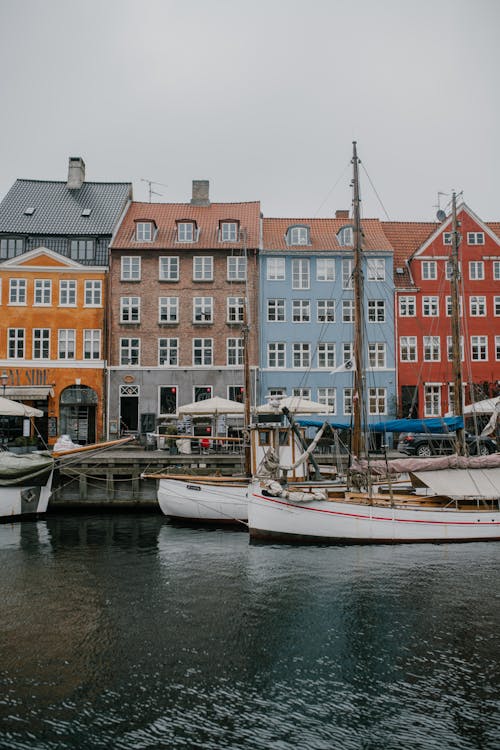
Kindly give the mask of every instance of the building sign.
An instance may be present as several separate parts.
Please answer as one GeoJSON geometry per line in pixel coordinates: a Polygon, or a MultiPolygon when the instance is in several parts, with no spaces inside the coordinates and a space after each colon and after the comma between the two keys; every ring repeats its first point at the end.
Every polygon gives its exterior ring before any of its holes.
{"type": "Polygon", "coordinates": [[[48,375],[49,371],[45,369],[23,368],[25,369],[11,369],[7,371],[9,375],[9,385],[16,386],[22,386],[26,385],[30,386],[41,385],[49,386],[53,384],[49,380],[48,375]]]}

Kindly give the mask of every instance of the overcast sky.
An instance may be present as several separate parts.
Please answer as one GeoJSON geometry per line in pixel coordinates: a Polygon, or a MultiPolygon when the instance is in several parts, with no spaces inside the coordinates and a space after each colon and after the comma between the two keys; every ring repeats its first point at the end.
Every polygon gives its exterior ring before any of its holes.
{"type": "Polygon", "coordinates": [[[463,190],[466,202],[484,220],[500,220],[499,159],[500,0],[181,0],[0,0],[0,91],[1,97],[0,198],[17,178],[66,180],[68,156],[82,156],[88,180],[133,181],[135,200],[148,200],[148,186],[142,179],[156,181],[154,200],[180,202],[190,200],[192,179],[209,179],[212,201],[260,200],[265,216],[325,217],[351,205],[350,162],[353,139],[357,140],[361,168],[363,215],[398,220],[434,220],[438,191],[463,190]]]}

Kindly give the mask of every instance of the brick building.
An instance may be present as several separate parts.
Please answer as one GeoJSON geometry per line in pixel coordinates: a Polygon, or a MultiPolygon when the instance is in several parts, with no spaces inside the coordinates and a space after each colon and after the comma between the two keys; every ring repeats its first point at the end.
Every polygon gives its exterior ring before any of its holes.
{"type": "Polygon", "coordinates": [[[260,202],[236,203],[210,203],[208,181],[193,181],[192,200],[187,204],[132,202],[111,246],[109,325],[110,332],[109,371],[109,397],[110,435],[114,436],[120,428],[141,433],[153,430],[159,420],[176,417],[180,405],[212,396],[243,400],[243,353],[242,330],[244,320],[245,298],[249,300],[249,354],[254,384],[257,376],[257,306],[258,254],[260,229],[260,202]]]}

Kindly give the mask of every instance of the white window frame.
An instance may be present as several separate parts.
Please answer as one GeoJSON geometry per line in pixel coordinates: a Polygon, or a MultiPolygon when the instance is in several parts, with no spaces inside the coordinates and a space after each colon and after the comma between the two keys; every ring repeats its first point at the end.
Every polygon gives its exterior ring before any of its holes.
{"type": "Polygon", "coordinates": [[[238,242],[238,222],[230,221],[222,221],[220,224],[220,242],[238,242]]]}
{"type": "MultiPolygon", "coordinates": [[[[453,361],[453,352],[452,348],[453,344],[453,336],[447,336],[447,357],[448,361],[453,361]]],[[[460,357],[461,361],[464,361],[464,336],[460,335],[460,357]]]]}
{"type": "Polygon", "coordinates": [[[368,302],[367,318],[368,322],[373,323],[386,323],[386,309],[385,300],[375,299],[369,299],[368,302]]]}
{"type": "Polygon", "coordinates": [[[159,256],[159,280],[169,282],[178,282],[180,274],[180,260],[179,256],[159,256]]]}
{"type": "Polygon", "coordinates": [[[8,304],[11,306],[27,306],[27,279],[11,278],[9,281],[9,300],[8,304]]]}
{"type": "Polygon", "coordinates": [[[25,359],[26,343],[26,330],[23,328],[7,328],[7,359],[21,360],[25,359]],[[13,345],[15,354],[11,355],[11,346],[13,345]]]}
{"type": "Polygon", "coordinates": [[[308,299],[292,299],[292,323],[308,323],[311,321],[310,300],[308,299]]]}
{"type": "Polygon", "coordinates": [[[346,417],[352,415],[353,411],[353,387],[348,387],[343,389],[343,413],[346,417]]]}
{"type": "Polygon", "coordinates": [[[368,387],[368,411],[370,415],[387,415],[387,389],[384,387],[368,387]]]}
{"type": "Polygon", "coordinates": [[[292,347],[292,367],[295,369],[308,369],[311,364],[311,344],[308,342],[293,342],[292,347]]]}
{"type": "Polygon", "coordinates": [[[292,258],[292,289],[297,290],[304,290],[310,288],[310,260],[307,258],[292,258]]]}
{"type": "Polygon", "coordinates": [[[355,307],[354,300],[349,299],[342,301],[342,323],[353,323],[355,316],[355,307]]]}
{"type": "Polygon", "coordinates": [[[500,335],[496,335],[495,338],[495,359],[496,361],[500,361],[500,335]]]}
{"type": "Polygon", "coordinates": [[[386,344],[383,342],[368,342],[368,364],[370,369],[386,369],[386,344]]]}
{"type": "Polygon", "coordinates": [[[437,280],[437,264],[435,260],[423,260],[421,266],[421,278],[424,280],[437,280]]]}
{"type": "Polygon", "coordinates": [[[418,362],[417,337],[415,336],[400,336],[400,362],[418,362]]]}
{"type": "Polygon", "coordinates": [[[354,353],[354,342],[342,342],[342,364],[346,364],[348,362],[353,359],[354,353]]]}
{"type": "Polygon", "coordinates": [[[203,338],[197,337],[192,339],[192,361],[194,367],[206,367],[213,366],[214,358],[214,353],[213,338],[203,338]],[[202,361],[197,362],[197,358],[202,361]]]}
{"type": "Polygon", "coordinates": [[[267,346],[267,367],[270,369],[281,369],[286,367],[286,342],[269,342],[267,346]],[[273,360],[275,364],[272,364],[273,360]]]}
{"type": "Polygon", "coordinates": [[[245,281],[247,277],[247,258],[244,256],[229,256],[227,259],[227,281],[245,281]]]}
{"type": "Polygon", "coordinates": [[[353,258],[342,258],[342,289],[346,290],[353,289],[353,258]]]}
{"type": "Polygon", "coordinates": [[[485,237],[484,232],[476,231],[478,232],[467,232],[467,245],[474,246],[481,246],[485,244],[485,237]]]}
{"type": "Polygon", "coordinates": [[[59,281],[59,307],[77,307],[77,281],[75,280],[64,279],[59,281]]]}
{"type": "Polygon", "coordinates": [[[288,233],[288,246],[304,246],[309,244],[309,228],[302,226],[295,226],[289,228],[288,233]]]}
{"type": "Polygon", "coordinates": [[[213,256],[193,256],[193,281],[213,281],[213,256]]]}
{"type": "Polygon", "coordinates": [[[137,337],[121,337],[119,345],[120,357],[120,366],[140,366],[141,339],[137,337]]]}
{"type": "Polygon", "coordinates": [[[198,296],[193,298],[193,324],[202,325],[212,324],[214,321],[214,298],[210,296],[198,296]]]}
{"type": "Polygon", "coordinates": [[[267,300],[266,313],[267,311],[267,322],[280,323],[286,322],[286,310],[285,299],[281,298],[271,298],[267,300]]]}
{"type": "Polygon", "coordinates": [[[439,317],[439,297],[434,295],[427,295],[422,297],[422,317],[439,317]]]}
{"type": "Polygon", "coordinates": [[[230,337],[226,339],[226,358],[227,366],[234,366],[239,367],[244,365],[244,355],[243,340],[238,337],[230,337]]]}
{"type": "Polygon", "coordinates": [[[162,296],[158,298],[158,321],[160,325],[170,325],[179,323],[179,297],[175,296],[162,296]]]}
{"type": "Polygon", "coordinates": [[[335,258],[316,258],[316,280],[319,282],[335,282],[336,277],[335,258]]]}
{"type": "Polygon", "coordinates": [[[492,270],[493,280],[500,280],[500,260],[494,260],[492,266],[492,270]]]}
{"type": "Polygon", "coordinates": [[[48,328],[32,328],[32,356],[33,360],[46,360],[50,359],[51,330],[48,328]]]}
{"type": "Polygon", "coordinates": [[[325,411],[325,413],[336,414],[336,388],[332,387],[318,387],[317,392],[317,397],[318,403],[321,403],[331,407],[331,411],[329,412],[325,411]]]}
{"type": "Polygon", "coordinates": [[[442,392],[442,388],[441,384],[433,383],[424,383],[424,414],[426,417],[441,416],[442,392]]]}
{"type": "Polygon", "coordinates": [[[493,304],[494,316],[498,317],[499,315],[500,317],[500,296],[494,296],[493,300],[493,304]]]}
{"type": "Polygon", "coordinates": [[[430,336],[423,336],[423,362],[441,362],[441,339],[439,335],[437,336],[434,335],[430,336]]]}
{"type": "Polygon", "coordinates": [[[318,299],[317,302],[317,322],[324,323],[335,322],[335,315],[336,301],[332,299],[318,299]]]}
{"type": "Polygon", "coordinates": [[[367,280],[376,282],[385,281],[386,275],[386,266],[384,258],[375,258],[367,257],[367,280]]]}
{"type": "Polygon", "coordinates": [[[102,280],[85,280],[84,285],[84,308],[97,308],[102,307],[102,280]],[[87,301],[89,296],[92,301],[90,302],[87,301]]]}
{"type": "Polygon", "coordinates": [[[52,303],[52,281],[49,279],[34,279],[34,294],[33,305],[37,307],[49,307],[52,303]]]}
{"type": "Polygon", "coordinates": [[[177,242],[182,243],[192,243],[198,240],[198,234],[195,222],[191,221],[186,221],[182,222],[177,222],[177,242]]]}
{"type": "Polygon", "coordinates": [[[470,317],[485,317],[487,309],[486,296],[482,295],[473,295],[469,298],[470,312],[470,317]]]}
{"type": "Polygon", "coordinates": [[[488,361],[488,336],[482,335],[476,335],[470,337],[471,357],[471,362],[484,362],[488,361]]]}
{"type": "Polygon", "coordinates": [[[133,282],[141,280],[141,257],[137,255],[131,256],[122,256],[121,259],[120,280],[128,282],[133,281],[133,282]]]}
{"type": "Polygon", "coordinates": [[[353,228],[350,226],[344,226],[338,231],[336,236],[338,242],[341,247],[348,247],[353,246],[354,242],[353,238],[354,236],[353,228]]]}
{"type": "Polygon", "coordinates": [[[135,236],[137,242],[152,242],[154,237],[153,222],[147,221],[141,222],[136,222],[136,229],[135,236]]]}
{"type": "Polygon", "coordinates": [[[336,342],[319,342],[317,348],[317,366],[322,369],[325,368],[331,369],[336,367],[336,342]]]}
{"type": "Polygon", "coordinates": [[[179,338],[162,337],[158,337],[158,366],[163,367],[175,367],[179,365],[179,338]]]}
{"type": "MultiPolygon", "coordinates": [[[[447,295],[445,299],[446,309],[446,317],[451,317],[452,313],[452,300],[451,296],[447,295]]],[[[463,311],[462,296],[460,296],[459,299],[459,316],[462,317],[463,315],[463,311]]]]}
{"type": "Polygon", "coordinates": [[[266,260],[266,277],[268,281],[286,281],[286,267],[285,258],[275,257],[268,257],[266,260]]]}
{"type": "Polygon", "coordinates": [[[484,280],[485,276],[484,267],[484,261],[469,261],[469,280],[474,281],[480,280],[484,280]]]}
{"type": "Polygon", "coordinates": [[[85,360],[101,360],[101,329],[84,329],[83,335],[82,354],[82,358],[85,360]]]}
{"type": "Polygon", "coordinates": [[[138,296],[122,296],[120,299],[120,324],[140,324],[141,314],[141,298],[138,296]]]}
{"type": "Polygon", "coordinates": [[[63,360],[74,360],[76,357],[76,329],[58,329],[58,359],[63,360]]]}
{"type": "Polygon", "coordinates": [[[399,317],[416,317],[416,297],[413,295],[404,295],[398,297],[399,311],[399,317]]]}
{"type": "Polygon", "coordinates": [[[231,296],[227,298],[226,308],[227,312],[227,324],[240,324],[244,322],[244,312],[245,298],[240,296],[231,296]]]}

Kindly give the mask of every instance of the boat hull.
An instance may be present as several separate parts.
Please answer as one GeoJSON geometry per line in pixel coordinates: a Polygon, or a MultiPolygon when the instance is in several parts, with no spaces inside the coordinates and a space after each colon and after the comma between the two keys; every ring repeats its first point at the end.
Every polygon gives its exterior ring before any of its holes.
{"type": "Polygon", "coordinates": [[[305,543],[355,544],[362,543],[391,543],[496,541],[500,540],[500,511],[459,511],[454,509],[406,507],[385,507],[331,500],[315,501],[300,504],[295,504],[281,498],[265,496],[260,489],[254,486],[250,492],[248,520],[250,536],[253,540],[305,543]]]}
{"type": "Polygon", "coordinates": [[[18,485],[12,485],[0,487],[0,521],[18,520],[24,518],[34,516],[45,513],[47,509],[52,489],[52,484],[53,472],[50,471],[44,483],[36,485],[27,483],[18,485]]]}
{"type": "Polygon", "coordinates": [[[182,520],[210,523],[227,523],[246,522],[248,515],[248,481],[235,482],[230,484],[213,482],[197,482],[195,477],[187,479],[160,479],[158,489],[158,501],[163,514],[169,517],[182,520]]]}

